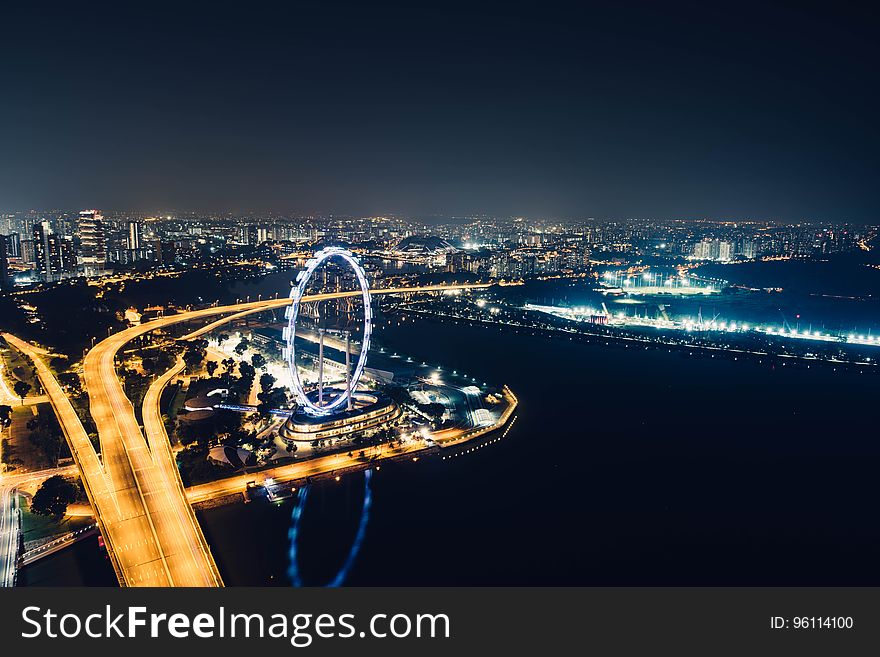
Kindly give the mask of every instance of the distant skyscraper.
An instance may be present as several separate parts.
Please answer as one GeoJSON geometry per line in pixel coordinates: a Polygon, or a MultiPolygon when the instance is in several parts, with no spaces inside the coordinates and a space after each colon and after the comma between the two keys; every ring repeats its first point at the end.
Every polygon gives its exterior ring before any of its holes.
{"type": "Polygon", "coordinates": [[[750,259],[756,257],[757,253],[757,246],[754,240],[743,240],[740,252],[745,257],[750,259]]]}
{"type": "Polygon", "coordinates": [[[21,249],[21,258],[23,263],[28,264],[35,264],[35,256],[34,241],[31,239],[25,239],[20,241],[21,249]]]}
{"type": "Polygon", "coordinates": [[[106,229],[103,216],[96,210],[88,210],[79,212],[79,230],[82,260],[85,266],[87,275],[92,275],[103,270],[107,262],[106,247],[106,229]]]}
{"type": "Polygon", "coordinates": [[[707,260],[730,261],[735,253],[735,246],[733,242],[714,239],[704,239],[694,245],[693,250],[694,259],[707,260]]]}
{"type": "Polygon", "coordinates": [[[74,273],[76,269],[76,254],[72,239],[62,237],[52,232],[48,221],[44,221],[34,225],[33,237],[34,253],[34,260],[38,275],[45,281],[49,282],[59,280],[74,273]]]}
{"type": "Polygon", "coordinates": [[[717,240],[703,239],[694,246],[693,254],[694,258],[702,260],[713,260],[718,258],[719,248],[719,243],[717,240]]]}
{"type": "Polygon", "coordinates": [[[269,238],[269,233],[267,228],[265,227],[250,225],[247,229],[247,244],[251,246],[256,246],[266,242],[269,238]]]}
{"type": "Polygon", "coordinates": [[[57,242],[57,246],[60,256],[60,269],[61,277],[65,278],[76,274],[77,270],[77,254],[74,241],[71,237],[61,236],[55,236],[57,242]]]}
{"type": "Polygon", "coordinates": [[[44,221],[34,225],[33,232],[34,260],[37,272],[43,280],[51,280],[53,275],[53,261],[52,252],[49,239],[52,232],[48,222],[44,221]]]}
{"type": "Polygon", "coordinates": [[[141,242],[142,238],[142,224],[138,222],[128,222],[128,233],[127,246],[129,250],[138,250],[142,248],[141,242]]]}
{"type": "Polygon", "coordinates": [[[8,269],[7,246],[7,237],[0,235],[0,291],[5,291],[11,288],[11,282],[8,269]]]}
{"type": "Polygon", "coordinates": [[[7,256],[10,258],[21,258],[21,242],[19,233],[13,232],[6,236],[7,248],[7,256]]]}
{"type": "Polygon", "coordinates": [[[154,258],[159,265],[169,265],[175,263],[176,252],[175,243],[172,241],[165,241],[157,239],[153,242],[154,258]]]}

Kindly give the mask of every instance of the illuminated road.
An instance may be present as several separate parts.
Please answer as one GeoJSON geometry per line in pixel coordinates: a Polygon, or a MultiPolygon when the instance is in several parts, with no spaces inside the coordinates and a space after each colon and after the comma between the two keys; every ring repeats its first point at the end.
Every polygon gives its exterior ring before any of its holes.
{"type": "MultiPolygon", "coordinates": [[[[375,461],[368,461],[358,457],[360,450],[352,450],[352,456],[341,452],[259,471],[255,473],[239,475],[212,482],[193,486],[187,489],[187,494],[191,503],[196,503],[246,491],[249,482],[264,486],[268,479],[278,484],[349,469],[363,469],[374,465],[375,461]]],[[[508,405],[505,410],[492,425],[467,429],[451,429],[431,435],[433,441],[444,446],[457,445],[483,436],[502,427],[510,420],[518,405],[518,400],[509,388],[504,387],[504,395],[508,405]]],[[[390,448],[383,445],[363,450],[368,458],[379,460],[411,455],[415,459],[422,452],[434,447],[421,439],[414,439],[397,448],[390,448]]]]}
{"type": "MultiPolygon", "coordinates": [[[[254,314],[268,310],[284,307],[290,304],[290,298],[285,298],[266,300],[212,308],[180,314],[165,319],[184,321],[229,312],[233,314],[217,320],[181,338],[185,340],[193,339],[209,332],[229,322],[254,314]]],[[[382,288],[369,290],[371,296],[382,294],[398,294],[436,292],[448,292],[472,289],[484,289],[495,286],[495,283],[475,283],[473,284],[447,285],[435,285],[416,287],[382,288]]],[[[309,295],[302,297],[302,303],[362,296],[361,290],[340,292],[309,295]]],[[[154,320],[149,325],[147,332],[157,327],[155,323],[162,320],[154,320]]]]}
{"type": "MultiPolygon", "coordinates": [[[[167,467],[156,465],[166,459],[173,466],[169,451],[151,452],[139,426],[131,403],[126,397],[115,370],[115,357],[120,348],[134,337],[145,331],[143,326],[137,326],[114,335],[95,346],[88,354],[84,362],[84,377],[90,400],[90,411],[98,431],[104,465],[123,513],[139,520],[120,540],[107,541],[108,551],[116,553],[123,567],[126,585],[160,586],[222,586],[222,581],[201,531],[193,516],[180,485],[169,483],[167,467]],[[137,579],[129,579],[129,569],[138,571],[137,579]],[[136,551],[125,548],[133,545],[140,546],[136,551]]],[[[99,518],[104,513],[99,505],[97,510],[99,518]]],[[[157,322],[145,330],[159,327],[157,322]]],[[[174,480],[179,483],[179,476],[175,471],[174,480]]]]}
{"type": "MultiPolygon", "coordinates": [[[[19,475],[13,476],[0,474],[0,587],[9,587],[14,585],[16,576],[16,561],[20,531],[17,496],[16,491],[19,484],[26,481],[31,481],[30,475],[19,475]]],[[[49,402],[49,397],[45,395],[26,397],[22,400],[13,391],[6,382],[5,375],[6,367],[0,360],[0,405],[19,406],[19,405],[30,406],[49,402]]],[[[0,440],[5,436],[0,428],[0,440]]],[[[2,444],[0,444],[0,457],[2,457],[2,444]]]]}
{"type": "MultiPolygon", "coordinates": [[[[331,454],[306,461],[276,467],[249,474],[243,474],[199,485],[186,489],[187,499],[193,504],[232,495],[244,494],[249,483],[263,486],[270,480],[276,483],[284,483],[346,470],[374,467],[379,460],[409,456],[417,459],[423,451],[432,449],[432,445],[420,440],[415,440],[399,448],[392,449],[385,446],[367,448],[365,452],[372,460],[368,461],[342,453],[331,454]]],[[[143,411],[145,426],[152,448],[158,451],[170,449],[158,405],[162,390],[183,368],[179,362],[167,373],[153,383],[146,396],[143,411]]],[[[444,447],[456,446],[483,436],[508,424],[519,402],[511,390],[505,387],[504,394],[508,404],[505,410],[493,425],[468,429],[453,428],[435,432],[429,437],[436,443],[444,447]]],[[[20,489],[33,491],[42,481],[55,474],[71,475],[77,472],[76,465],[67,467],[7,476],[1,480],[7,490],[20,489]]],[[[69,539],[57,540],[57,549],[62,549],[71,543],[69,539]]]]}
{"type": "Polygon", "coordinates": [[[4,363],[0,360],[0,405],[9,405],[13,406],[20,405],[24,405],[28,406],[45,403],[49,401],[46,395],[27,397],[23,400],[16,395],[9,387],[4,376],[5,367],[4,363]]]}
{"type": "Polygon", "coordinates": [[[14,488],[4,486],[0,491],[0,587],[11,587],[15,585],[16,569],[16,564],[19,540],[19,517],[17,503],[17,496],[14,488]]]}
{"type": "Polygon", "coordinates": [[[26,552],[21,555],[21,560],[22,566],[27,566],[41,559],[48,557],[73,545],[80,541],[91,537],[97,530],[96,525],[90,525],[83,528],[63,535],[26,552]]]}
{"type": "MultiPolygon", "coordinates": [[[[249,481],[259,485],[264,485],[268,479],[278,483],[289,482],[352,468],[365,468],[370,464],[354,455],[349,457],[347,453],[341,452],[260,471],[256,473],[239,475],[190,487],[186,490],[190,503],[195,503],[239,493],[245,493],[249,481]]],[[[417,459],[417,454],[428,448],[423,441],[412,441],[399,448],[370,448],[365,451],[382,459],[411,454],[417,459]]],[[[355,455],[360,451],[355,449],[355,455]]]]}
{"type": "MultiPolygon", "coordinates": [[[[162,391],[170,381],[184,370],[185,364],[181,357],[176,364],[164,374],[153,382],[146,392],[142,407],[142,415],[144,423],[144,433],[155,464],[158,471],[158,484],[164,489],[176,489],[176,495],[186,500],[186,493],[182,484],[162,417],[160,405],[162,391]]],[[[194,534],[200,541],[201,545],[188,545],[187,548],[210,556],[210,549],[198,525],[192,507],[188,504],[175,504],[172,511],[178,515],[176,521],[181,526],[194,528],[194,534]]],[[[221,579],[218,571],[215,575],[218,583],[221,579]]],[[[216,569],[213,558],[210,564],[216,569]]]]}
{"type": "MultiPolygon", "coordinates": [[[[132,585],[173,586],[222,586],[222,581],[205,539],[188,503],[173,457],[165,439],[158,447],[160,434],[154,417],[151,421],[149,442],[140,431],[131,402],[126,398],[115,369],[115,356],[124,345],[140,335],[179,323],[221,315],[227,316],[185,337],[193,338],[239,317],[289,305],[289,299],[284,298],[218,307],[213,307],[160,318],[122,331],[97,344],[87,355],[84,362],[85,386],[89,393],[91,414],[97,427],[105,467],[124,513],[141,520],[122,539],[125,546],[138,545],[138,551],[126,550],[127,557],[120,552],[118,539],[105,536],[105,543],[123,566],[121,583],[132,585]],[[129,570],[137,569],[138,579],[129,579],[129,570]]],[[[372,294],[440,292],[473,288],[487,288],[489,284],[392,288],[377,290],[372,294]]],[[[359,296],[360,291],[311,295],[303,300],[314,301],[359,296]]],[[[98,504],[96,513],[100,518],[106,511],[98,504]]]]}
{"type": "Polygon", "coordinates": [[[89,500],[93,507],[113,565],[120,583],[135,585],[155,581],[160,555],[154,542],[146,539],[147,516],[136,489],[126,485],[123,477],[105,471],[78,416],[52,373],[43,361],[40,353],[27,343],[9,334],[3,334],[7,342],[32,359],[41,383],[49,398],[81,475],[89,500]]]}
{"type": "Polygon", "coordinates": [[[18,506],[18,491],[27,491],[33,493],[43,481],[54,475],[77,475],[79,469],[75,465],[15,474],[0,474],[0,587],[14,587],[16,577],[19,540],[21,530],[18,506]]]}
{"type": "Polygon", "coordinates": [[[0,487],[14,488],[26,492],[33,493],[43,481],[54,475],[69,476],[73,476],[79,473],[78,467],[74,464],[55,468],[51,468],[17,473],[7,473],[0,476],[0,487]]]}
{"type": "MultiPolygon", "coordinates": [[[[187,499],[160,419],[157,397],[150,398],[151,413],[145,414],[145,438],[138,424],[131,402],[126,398],[115,368],[115,356],[125,344],[145,333],[179,323],[222,315],[228,315],[190,334],[185,338],[194,338],[240,317],[288,305],[291,300],[284,298],[191,311],[157,319],[122,331],[97,344],[87,355],[84,364],[84,377],[90,400],[90,410],[98,431],[103,467],[80,421],[56,379],[40,357],[46,352],[7,334],[3,334],[9,343],[34,360],[39,378],[56,413],[79,469],[120,584],[128,586],[223,586],[219,572],[187,499]]],[[[349,457],[332,456],[282,469],[278,476],[294,478],[345,466],[340,460],[349,457]]],[[[438,292],[488,287],[492,284],[467,284],[378,289],[371,294],[438,292]]],[[[318,294],[304,297],[304,302],[359,296],[360,291],[318,294]]],[[[195,498],[200,499],[219,494],[202,490],[195,498]]],[[[178,365],[162,377],[173,378],[178,365]]],[[[150,386],[156,396],[161,392],[161,386],[150,386]]]]}
{"type": "Polygon", "coordinates": [[[14,585],[16,574],[16,557],[18,549],[20,530],[17,501],[17,491],[23,491],[34,492],[42,482],[54,475],[76,475],[79,469],[74,465],[64,467],[13,474],[0,474],[0,587],[9,587],[14,585]]]}

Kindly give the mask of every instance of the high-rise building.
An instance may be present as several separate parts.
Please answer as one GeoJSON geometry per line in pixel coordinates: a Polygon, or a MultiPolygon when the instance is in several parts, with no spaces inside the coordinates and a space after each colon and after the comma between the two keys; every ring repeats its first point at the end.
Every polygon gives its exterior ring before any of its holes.
{"type": "Polygon", "coordinates": [[[34,225],[33,237],[34,253],[37,274],[45,281],[49,282],[62,279],[76,272],[76,254],[72,238],[62,237],[54,233],[51,228],[49,222],[44,221],[34,225]]]}
{"type": "Polygon", "coordinates": [[[130,250],[138,250],[142,248],[141,242],[142,238],[142,224],[138,222],[128,222],[128,229],[127,248],[130,250]]]}
{"type": "Polygon", "coordinates": [[[103,270],[107,263],[106,246],[106,227],[103,217],[98,210],[87,210],[79,212],[79,230],[82,260],[86,270],[86,275],[93,275],[103,270]]]}
{"type": "Polygon", "coordinates": [[[35,264],[35,256],[34,241],[31,239],[25,239],[20,241],[21,249],[21,259],[24,264],[35,264]]]}
{"type": "Polygon", "coordinates": [[[250,225],[247,230],[247,244],[250,246],[257,246],[266,242],[269,238],[268,230],[266,227],[250,225]]]}
{"type": "Polygon", "coordinates": [[[10,258],[21,258],[21,242],[19,233],[14,232],[7,235],[6,238],[7,256],[10,258]]]}
{"type": "Polygon", "coordinates": [[[77,254],[73,238],[66,236],[55,236],[57,241],[57,248],[60,255],[60,273],[62,278],[66,278],[75,275],[77,271],[77,254]]]}
{"type": "Polygon", "coordinates": [[[751,259],[756,257],[757,253],[757,245],[754,240],[744,239],[741,244],[739,251],[740,254],[747,258],[751,259]]]}
{"type": "Polygon", "coordinates": [[[0,234],[0,291],[7,291],[11,286],[8,266],[7,249],[7,238],[0,234]]]}
{"type": "Polygon", "coordinates": [[[715,239],[704,239],[694,245],[693,250],[694,259],[707,260],[730,261],[735,253],[735,246],[733,242],[715,239]]]}
{"type": "Polygon", "coordinates": [[[161,265],[170,265],[175,262],[176,254],[176,250],[175,243],[171,241],[165,241],[157,239],[153,242],[154,257],[157,263],[161,265]]]}
{"type": "Polygon", "coordinates": [[[704,239],[694,245],[693,254],[694,258],[701,260],[713,260],[718,258],[719,252],[719,242],[716,240],[704,239]]]}
{"type": "Polygon", "coordinates": [[[37,274],[45,280],[51,280],[53,273],[53,258],[49,239],[52,233],[49,223],[44,221],[34,225],[33,230],[34,261],[36,268],[37,274]]]}

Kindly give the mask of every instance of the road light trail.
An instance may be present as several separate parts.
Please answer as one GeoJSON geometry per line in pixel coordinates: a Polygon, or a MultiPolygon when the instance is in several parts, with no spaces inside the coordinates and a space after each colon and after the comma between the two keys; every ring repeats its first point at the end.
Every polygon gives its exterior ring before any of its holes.
{"type": "MultiPolygon", "coordinates": [[[[166,489],[177,488],[177,494],[186,499],[186,493],[182,483],[162,417],[160,405],[162,392],[171,380],[181,372],[185,366],[183,359],[179,358],[175,365],[150,385],[144,398],[142,409],[142,415],[144,423],[144,432],[154,463],[157,467],[161,486],[166,489]]],[[[197,539],[200,544],[187,544],[187,549],[210,555],[210,549],[199,527],[192,507],[188,504],[179,504],[174,506],[174,512],[177,516],[176,521],[191,530],[186,532],[185,536],[197,539]]],[[[217,582],[222,581],[215,563],[211,558],[209,565],[213,570],[212,576],[217,582]]]]}
{"type": "Polygon", "coordinates": [[[19,535],[19,522],[15,490],[14,488],[4,486],[0,491],[0,587],[14,587],[16,576],[16,565],[18,553],[19,535]]]}
{"type": "Polygon", "coordinates": [[[0,587],[9,587],[14,586],[16,578],[18,552],[20,529],[17,502],[17,491],[37,486],[53,475],[74,475],[78,473],[78,468],[74,465],[63,467],[16,474],[5,473],[0,475],[0,587]]]}
{"type": "MultiPolygon", "coordinates": [[[[87,355],[84,364],[85,388],[89,391],[90,409],[100,439],[103,468],[76,414],[54,376],[40,357],[46,352],[7,334],[7,341],[34,360],[40,380],[58,417],[80,471],[120,584],[130,586],[222,586],[222,581],[203,534],[192,512],[169,447],[158,443],[168,439],[158,431],[155,416],[151,416],[146,438],[138,425],[131,402],[127,399],[115,369],[115,356],[123,346],[140,335],[179,323],[222,315],[228,315],[189,334],[185,338],[194,338],[240,317],[288,305],[291,300],[284,298],[191,311],[157,319],[122,331],[97,344],[87,355]]],[[[390,288],[374,290],[370,294],[390,294],[436,292],[491,287],[483,283],[475,284],[390,288]]],[[[317,294],[303,297],[304,302],[359,296],[362,291],[317,294]]],[[[322,463],[303,469],[320,472],[322,463]]],[[[151,399],[151,408],[159,403],[151,399]]]]}
{"type": "MultiPolygon", "coordinates": [[[[150,544],[151,550],[143,557],[149,557],[152,565],[151,578],[137,582],[147,586],[221,586],[222,581],[200,529],[194,519],[180,485],[176,485],[180,475],[174,473],[175,486],[168,482],[166,468],[157,466],[137,422],[132,404],[126,397],[115,370],[115,357],[120,348],[138,334],[141,326],[116,334],[98,344],[87,356],[84,363],[84,379],[90,398],[90,410],[97,427],[105,464],[119,490],[123,493],[126,508],[143,509],[144,524],[126,538],[127,544],[150,544]]],[[[173,464],[170,455],[162,457],[173,464]]]]}
{"type": "MultiPolygon", "coordinates": [[[[235,476],[187,488],[185,492],[190,503],[194,504],[224,497],[245,494],[249,483],[264,485],[271,479],[274,483],[301,481],[309,477],[355,469],[371,468],[376,462],[341,453],[334,453],[317,458],[235,476]]],[[[447,448],[478,438],[507,425],[509,430],[514,420],[510,420],[518,405],[518,399],[506,386],[503,393],[509,405],[493,425],[463,429],[445,429],[431,435],[433,441],[447,448]]],[[[8,489],[32,489],[51,476],[57,474],[68,475],[77,473],[76,465],[51,469],[16,475],[5,475],[0,481],[8,489]]],[[[369,448],[366,452],[377,459],[409,457],[415,458],[431,448],[428,443],[412,442],[397,448],[369,448]]],[[[157,444],[153,448],[153,440],[168,440],[163,428],[151,434],[151,448],[161,452],[162,445],[157,444]]],[[[151,387],[154,395],[160,395],[162,387],[168,383],[157,380],[151,387]]],[[[176,365],[165,376],[170,380],[178,370],[176,365]]],[[[148,414],[145,407],[144,417],[146,421],[148,414]]],[[[150,406],[155,409],[155,404],[151,402],[150,406]]]]}
{"type": "Polygon", "coordinates": [[[40,352],[27,343],[9,334],[2,334],[6,341],[32,360],[37,371],[37,375],[55,411],[75,462],[81,473],[88,498],[96,512],[96,516],[107,546],[111,560],[120,582],[136,582],[152,579],[147,575],[155,570],[155,562],[160,556],[153,542],[142,543],[126,540],[131,536],[142,534],[146,518],[143,509],[133,502],[131,490],[115,485],[114,478],[106,473],[80,420],[57,380],[44,362],[40,352]],[[115,544],[120,546],[120,552],[112,548],[115,544]],[[140,558],[132,558],[136,552],[140,558]]]}
{"type": "MultiPolygon", "coordinates": [[[[226,312],[234,312],[234,314],[219,319],[182,337],[183,340],[190,340],[210,332],[229,322],[257,313],[290,305],[291,300],[287,297],[278,299],[253,302],[209,309],[215,313],[207,313],[203,311],[196,311],[202,316],[207,316],[211,314],[222,314],[226,312]]],[[[482,289],[493,287],[495,283],[476,283],[472,284],[442,285],[371,289],[369,295],[444,292],[474,289],[482,289]]],[[[342,292],[326,293],[303,296],[302,303],[361,296],[361,290],[342,292]]],[[[171,318],[181,318],[180,314],[171,318]]]]}
{"type": "Polygon", "coordinates": [[[3,362],[0,362],[0,404],[11,405],[13,406],[22,405],[28,406],[41,404],[49,401],[46,395],[33,396],[22,398],[18,397],[8,386],[5,379],[4,372],[7,369],[3,362]]]}
{"type": "MultiPolygon", "coordinates": [[[[339,452],[263,470],[253,473],[247,473],[189,487],[186,491],[191,504],[235,494],[245,494],[249,484],[265,485],[267,479],[279,483],[288,483],[344,470],[372,467],[371,457],[377,460],[392,458],[409,457],[417,458],[424,452],[429,451],[433,448],[423,441],[412,441],[395,448],[369,448],[365,450],[367,458],[361,458],[358,453],[352,452],[350,456],[346,453],[339,452]]],[[[492,425],[454,430],[441,439],[439,434],[434,434],[435,441],[445,446],[452,446],[482,437],[506,425],[513,415],[519,403],[517,398],[506,385],[502,391],[508,406],[492,425]]]]}

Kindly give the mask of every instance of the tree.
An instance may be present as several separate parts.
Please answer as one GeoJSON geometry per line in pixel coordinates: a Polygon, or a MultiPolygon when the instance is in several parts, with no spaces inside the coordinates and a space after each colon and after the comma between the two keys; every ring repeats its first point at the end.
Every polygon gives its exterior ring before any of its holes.
{"type": "Polygon", "coordinates": [[[145,371],[150,374],[158,374],[167,371],[172,365],[174,361],[174,355],[172,351],[163,349],[154,351],[152,356],[142,358],[142,366],[145,371]]]}
{"type": "Polygon", "coordinates": [[[219,368],[217,361],[210,361],[206,363],[206,369],[209,376],[213,377],[215,372],[219,368]]]}
{"type": "Polygon", "coordinates": [[[435,403],[420,403],[416,405],[421,411],[430,416],[436,420],[441,418],[445,411],[444,405],[439,403],[433,402],[435,403]]]}
{"type": "Polygon", "coordinates": [[[24,381],[16,381],[13,386],[15,393],[19,396],[21,400],[23,406],[23,400],[30,390],[32,386],[28,383],[24,381]]]}
{"type": "Polygon", "coordinates": [[[127,397],[131,400],[136,407],[138,407],[144,396],[149,383],[148,377],[133,369],[124,369],[122,373],[123,386],[127,397]]]}
{"type": "Polygon", "coordinates": [[[57,377],[60,384],[64,387],[69,389],[75,394],[81,393],[81,383],[79,375],[74,372],[63,372],[57,377]]]}
{"type": "Polygon", "coordinates": [[[254,367],[245,361],[239,362],[239,371],[241,378],[247,381],[247,386],[250,387],[254,380],[256,375],[256,371],[254,367]]]}
{"type": "Polygon", "coordinates": [[[197,441],[205,436],[205,432],[188,422],[178,421],[176,429],[176,434],[179,441],[182,445],[187,446],[197,441]]]}
{"type": "Polygon", "coordinates": [[[217,337],[218,346],[223,344],[222,343],[229,339],[229,335],[224,333],[220,333],[217,337]]]}
{"type": "Polygon", "coordinates": [[[265,367],[267,362],[265,357],[261,353],[256,353],[251,357],[251,362],[255,369],[260,369],[265,367]]]}
{"type": "Polygon", "coordinates": [[[65,514],[69,504],[76,501],[78,492],[75,484],[60,475],[55,475],[44,481],[33,497],[31,504],[31,511],[37,514],[59,518],[65,514]]]}
{"type": "Polygon", "coordinates": [[[266,418],[270,416],[273,409],[281,408],[287,405],[288,401],[287,392],[284,388],[271,388],[271,390],[260,392],[257,396],[260,401],[257,407],[257,411],[262,417],[266,418]]]}
{"type": "Polygon", "coordinates": [[[184,352],[183,359],[187,368],[191,372],[195,371],[204,361],[206,355],[206,351],[197,345],[192,345],[184,352]]]}
{"type": "Polygon", "coordinates": [[[237,355],[242,356],[244,353],[251,346],[246,338],[242,338],[240,342],[235,346],[234,351],[237,355]]]}
{"type": "Polygon", "coordinates": [[[49,364],[52,369],[59,373],[63,372],[68,368],[69,362],[66,356],[55,356],[50,359],[49,364]]]}
{"type": "Polygon", "coordinates": [[[11,426],[11,419],[12,407],[5,405],[0,405],[0,427],[5,428],[11,426]]]}
{"type": "Polygon", "coordinates": [[[272,389],[276,381],[275,377],[272,374],[265,373],[260,376],[259,382],[260,388],[262,392],[267,392],[272,389]]]}

